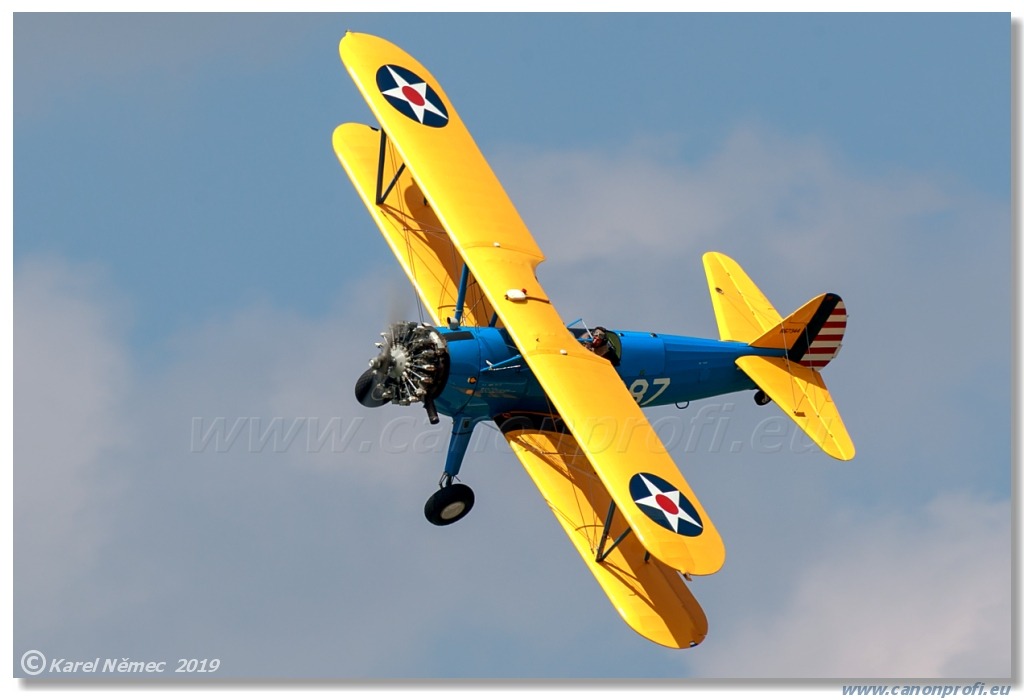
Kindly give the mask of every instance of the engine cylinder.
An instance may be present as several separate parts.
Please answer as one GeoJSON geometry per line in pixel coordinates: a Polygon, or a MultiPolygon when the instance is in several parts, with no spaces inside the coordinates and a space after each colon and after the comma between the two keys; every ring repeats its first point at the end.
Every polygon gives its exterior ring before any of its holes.
{"type": "Polygon", "coordinates": [[[376,399],[401,405],[409,405],[415,402],[428,402],[439,396],[447,381],[450,364],[445,340],[436,328],[422,323],[401,322],[392,324],[382,335],[383,341],[377,344],[380,349],[379,355],[370,361],[373,384],[371,394],[376,399]]]}

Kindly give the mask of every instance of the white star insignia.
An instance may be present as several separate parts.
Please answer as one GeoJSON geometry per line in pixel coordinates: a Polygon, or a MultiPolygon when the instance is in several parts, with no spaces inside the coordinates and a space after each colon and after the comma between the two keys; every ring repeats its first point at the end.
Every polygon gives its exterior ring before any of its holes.
{"type": "Polygon", "coordinates": [[[389,66],[386,67],[396,84],[396,87],[381,91],[384,95],[401,100],[407,103],[420,123],[424,123],[424,115],[428,111],[441,117],[447,119],[446,113],[427,98],[427,86],[426,82],[410,83],[406,81],[389,66]]]}
{"type": "Polygon", "coordinates": [[[640,477],[651,494],[646,497],[634,500],[637,504],[655,508],[662,512],[675,532],[679,533],[679,521],[682,520],[702,530],[702,525],[688,514],[680,503],[682,496],[678,490],[662,491],[645,477],[641,473],[640,477]]]}

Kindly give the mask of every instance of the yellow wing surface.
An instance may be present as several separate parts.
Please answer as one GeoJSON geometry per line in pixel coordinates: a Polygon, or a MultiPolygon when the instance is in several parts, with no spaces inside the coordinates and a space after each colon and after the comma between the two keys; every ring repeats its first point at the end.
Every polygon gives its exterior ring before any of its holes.
{"type": "Polygon", "coordinates": [[[673,648],[686,648],[700,643],[706,635],[708,627],[706,616],[678,573],[655,559],[648,557],[639,541],[629,536],[614,544],[627,526],[621,517],[613,515],[606,530],[605,523],[612,500],[573,436],[555,429],[558,420],[551,416],[546,429],[536,426],[534,421],[518,416],[498,422],[511,447],[539,488],[545,500],[593,575],[625,621],[638,633],[654,642],[673,648]]]}
{"type": "Polygon", "coordinates": [[[572,337],[538,281],[534,271],[544,256],[437,81],[419,62],[389,42],[366,34],[348,33],[339,44],[342,61],[443,229],[514,341],[551,402],[645,551],[671,568],[692,574],[712,574],[724,564],[724,547],[719,534],[651,426],[609,362],[587,351],[572,337]],[[652,515],[655,500],[666,517],[652,515]]]}

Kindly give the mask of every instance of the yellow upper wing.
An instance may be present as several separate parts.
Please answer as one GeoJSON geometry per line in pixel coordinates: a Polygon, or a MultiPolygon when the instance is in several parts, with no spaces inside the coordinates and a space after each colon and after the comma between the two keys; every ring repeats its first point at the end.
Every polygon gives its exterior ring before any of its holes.
{"type": "Polygon", "coordinates": [[[341,59],[430,206],[533,372],[645,550],[670,567],[692,574],[712,574],[724,564],[724,546],[718,533],[651,426],[610,364],[584,349],[568,331],[536,278],[535,269],[544,256],[436,80],[423,66],[399,48],[380,38],[349,32],[340,43],[341,59]]]}

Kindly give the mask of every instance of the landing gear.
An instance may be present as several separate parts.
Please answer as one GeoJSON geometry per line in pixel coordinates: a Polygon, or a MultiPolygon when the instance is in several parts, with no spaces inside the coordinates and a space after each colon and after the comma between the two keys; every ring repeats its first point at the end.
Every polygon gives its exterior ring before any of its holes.
{"type": "Polygon", "coordinates": [[[452,483],[451,478],[446,475],[441,480],[441,488],[430,497],[425,504],[424,511],[427,520],[435,525],[442,526],[453,523],[466,516],[473,507],[475,499],[472,489],[467,485],[460,483],[452,483]]]}
{"type": "Polygon", "coordinates": [[[771,402],[771,398],[762,390],[758,390],[754,396],[754,400],[757,405],[762,406],[766,405],[771,402]]]}
{"type": "Polygon", "coordinates": [[[472,418],[456,414],[453,418],[452,432],[444,470],[439,483],[440,489],[432,495],[425,505],[424,512],[428,521],[435,525],[441,526],[453,523],[467,515],[474,504],[474,493],[468,486],[460,483],[453,483],[463,461],[476,421],[472,418]]]}

